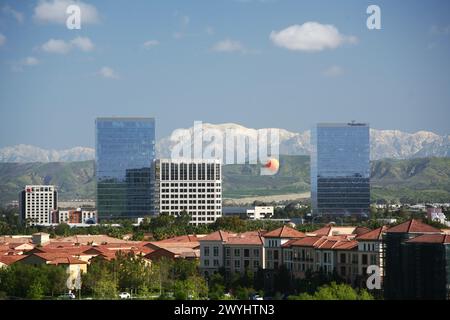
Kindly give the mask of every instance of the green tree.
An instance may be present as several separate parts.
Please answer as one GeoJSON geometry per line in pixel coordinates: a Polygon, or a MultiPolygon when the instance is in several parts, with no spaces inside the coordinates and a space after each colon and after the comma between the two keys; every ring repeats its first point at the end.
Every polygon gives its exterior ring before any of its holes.
{"type": "Polygon", "coordinates": [[[299,295],[295,296],[289,296],[288,299],[293,300],[373,300],[373,296],[366,291],[365,289],[359,290],[354,289],[350,286],[346,284],[338,284],[335,282],[330,283],[332,284],[322,286],[313,294],[303,293],[299,295]]]}
{"type": "Polygon", "coordinates": [[[34,300],[38,300],[43,298],[45,290],[44,287],[39,280],[36,280],[32,282],[28,289],[27,293],[26,298],[34,300]]]}

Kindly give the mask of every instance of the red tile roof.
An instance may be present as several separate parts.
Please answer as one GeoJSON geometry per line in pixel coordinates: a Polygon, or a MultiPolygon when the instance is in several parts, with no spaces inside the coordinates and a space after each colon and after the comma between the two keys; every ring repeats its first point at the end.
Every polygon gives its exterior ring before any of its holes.
{"type": "Polygon", "coordinates": [[[70,256],[66,257],[59,257],[54,259],[49,262],[49,264],[55,265],[64,264],[87,264],[87,262],[81,260],[70,256]]]}
{"type": "Polygon", "coordinates": [[[336,250],[350,250],[358,247],[358,242],[355,240],[351,240],[347,241],[339,241],[334,248],[336,250]]]}
{"type": "Polygon", "coordinates": [[[227,241],[230,236],[236,236],[236,234],[232,234],[228,232],[220,230],[218,231],[217,231],[207,235],[206,236],[199,239],[201,241],[227,241]]]}
{"type": "MultiPolygon", "coordinates": [[[[290,243],[290,246],[309,247],[313,247],[317,245],[318,245],[324,241],[325,241],[325,238],[317,236],[310,236],[295,240],[290,243]]],[[[285,246],[287,244],[286,242],[285,246]]]]}
{"type": "Polygon", "coordinates": [[[285,225],[285,226],[282,227],[266,233],[263,236],[266,238],[301,238],[307,236],[302,232],[298,231],[285,225]]]}
{"type": "Polygon", "coordinates": [[[311,232],[310,233],[315,235],[318,236],[325,236],[329,235],[329,234],[331,230],[331,226],[326,226],[311,232]]]}
{"type": "Polygon", "coordinates": [[[0,263],[2,263],[6,265],[10,265],[26,257],[25,255],[8,255],[4,256],[0,256],[0,263]]]}
{"type": "Polygon", "coordinates": [[[361,234],[356,237],[356,240],[369,241],[377,241],[382,240],[382,235],[388,228],[387,226],[383,226],[379,228],[378,228],[366,233],[361,234]]]}
{"type": "Polygon", "coordinates": [[[247,235],[244,233],[245,234],[240,234],[234,237],[229,237],[227,242],[226,243],[226,244],[235,245],[263,245],[263,241],[260,235],[258,233],[257,235],[251,234],[247,235]]]}
{"type": "Polygon", "coordinates": [[[334,247],[338,242],[337,240],[331,240],[325,239],[325,241],[324,241],[317,246],[318,249],[333,249],[334,247]]]}
{"type": "Polygon", "coordinates": [[[162,240],[158,241],[160,243],[172,243],[183,242],[181,243],[190,242],[198,242],[199,238],[195,235],[181,235],[183,236],[178,236],[162,240]]]}
{"type": "Polygon", "coordinates": [[[420,235],[414,238],[407,241],[405,242],[410,243],[429,243],[446,244],[450,244],[450,235],[442,234],[423,234],[425,235],[420,235]]]}
{"type": "Polygon", "coordinates": [[[418,220],[414,219],[412,219],[398,225],[392,227],[387,230],[386,229],[386,233],[441,233],[441,230],[435,228],[418,220]]]}
{"type": "Polygon", "coordinates": [[[353,234],[360,235],[367,233],[373,230],[370,230],[372,229],[366,227],[362,227],[358,226],[358,228],[357,226],[353,232],[353,234]]]}
{"type": "Polygon", "coordinates": [[[25,256],[24,260],[26,259],[30,259],[30,257],[35,256],[36,256],[44,260],[50,264],[87,264],[87,262],[78,259],[74,257],[69,254],[60,252],[62,253],[34,253],[30,255],[25,256]]]}

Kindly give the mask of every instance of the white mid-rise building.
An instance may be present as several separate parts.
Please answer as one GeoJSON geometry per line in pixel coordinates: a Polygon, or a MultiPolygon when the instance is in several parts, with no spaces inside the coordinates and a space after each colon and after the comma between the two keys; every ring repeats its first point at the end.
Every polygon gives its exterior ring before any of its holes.
{"type": "Polygon", "coordinates": [[[164,214],[178,215],[184,212],[188,213],[191,217],[190,223],[196,225],[201,224],[212,223],[222,215],[222,169],[220,160],[161,159],[157,159],[154,164],[154,212],[164,214]]]}
{"type": "Polygon", "coordinates": [[[256,207],[247,210],[247,215],[249,219],[253,220],[270,219],[274,214],[274,207],[272,206],[254,206],[256,207]]]}
{"type": "Polygon", "coordinates": [[[51,223],[51,212],[57,208],[57,191],[54,185],[27,185],[20,194],[20,208],[22,221],[29,225],[45,225],[51,223]]]}
{"type": "Polygon", "coordinates": [[[58,210],[52,213],[52,223],[57,223],[78,224],[93,224],[97,223],[97,212],[94,210],[84,210],[79,208],[72,210],[58,210]]]}

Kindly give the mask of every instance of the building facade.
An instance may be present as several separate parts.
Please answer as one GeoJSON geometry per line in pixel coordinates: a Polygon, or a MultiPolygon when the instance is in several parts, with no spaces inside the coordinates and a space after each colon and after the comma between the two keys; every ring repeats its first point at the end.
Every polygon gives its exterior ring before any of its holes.
{"type": "Polygon", "coordinates": [[[57,208],[58,202],[57,191],[54,185],[28,185],[20,192],[20,213],[21,221],[29,225],[46,225],[51,223],[51,212],[57,208]]]}
{"type": "Polygon", "coordinates": [[[433,254],[444,253],[441,249],[446,247],[430,246],[423,245],[425,239],[437,237],[441,236],[442,231],[419,221],[413,219],[390,228],[385,233],[383,240],[385,248],[384,257],[385,261],[384,266],[384,298],[391,300],[421,298],[432,298],[431,292],[425,293],[427,289],[422,284],[424,279],[432,280],[433,274],[425,274],[438,267],[433,265],[438,263],[441,267],[444,257],[436,255],[432,258],[433,254]],[[422,239],[422,242],[415,239],[422,239]]]}
{"type": "Polygon", "coordinates": [[[96,118],[96,168],[97,194],[97,207],[99,219],[130,218],[142,217],[151,214],[152,197],[151,180],[151,166],[155,158],[155,118],[114,118],[96,118]]]}
{"type": "Polygon", "coordinates": [[[265,255],[263,239],[261,233],[257,232],[231,233],[224,231],[217,231],[199,239],[200,245],[200,270],[203,275],[207,277],[221,270],[221,269],[228,273],[243,273],[247,271],[257,272],[259,268],[265,269],[265,255]]]}
{"type": "Polygon", "coordinates": [[[90,210],[84,210],[79,208],[72,210],[57,210],[52,212],[52,223],[57,223],[78,224],[93,224],[97,223],[97,212],[90,210]]]}
{"type": "Polygon", "coordinates": [[[154,212],[163,214],[178,215],[184,212],[191,216],[190,223],[197,225],[201,224],[212,223],[222,215],[222,170],[220,160],[181,160],[159,159],[155,161],[153,169],[154,179],[154,212]]]}
{"type": "Polygon", "coordinates": [[[313,214],[322,215],[344,214],[342,215],[368,214],[370,205],[370,147],[369,124],[352,122],[350,123],[320,123],[312,130],[311,141],[312,148],[311,157],[311,197],[313,214]]]}

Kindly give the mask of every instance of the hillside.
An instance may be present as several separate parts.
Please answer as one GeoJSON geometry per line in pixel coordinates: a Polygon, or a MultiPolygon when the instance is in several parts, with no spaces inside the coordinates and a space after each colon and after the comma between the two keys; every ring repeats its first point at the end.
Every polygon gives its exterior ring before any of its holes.
{"type": "MultiPolygon", "coordinates": [[[[450,158],[423,158],[404,160],[378,160],[372,162],[371,179],[373,200],[386,199],[384,200],[423,201],[450,202],[450,158]]],[[[93,177],[94,167],[93,161],[84,161],[80,162],[26,163],[0,163],[0,205],[18,199],[18,193],[25,184],[54,184],[58,186],[61,200],[69,200],[78,198],[89,199],[95,198],[95,185],[93,177]]],[[[224,197],[231,198],[237,198],[262,195],[276,195],[309,192],[309,156],[289,156],[283,155],[280,159],[280,170],[275,176],[260,176],[258,165],[225,165],[223,175],[224,197]]]]}
{"type": "Polygon", "coordinates": [[[62,162],[40,163],[0,163],[0,204],[18,199],[18,194],[23,187],[28,184],[52,184],[57,186],[59,191],[59,199],[66,200],[79,198],[86,199],[91,199],[95,198],[94,167],[94,161],[83,161],[79,162],[62,162]]]}

